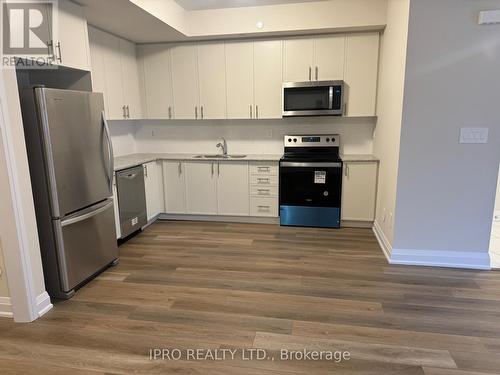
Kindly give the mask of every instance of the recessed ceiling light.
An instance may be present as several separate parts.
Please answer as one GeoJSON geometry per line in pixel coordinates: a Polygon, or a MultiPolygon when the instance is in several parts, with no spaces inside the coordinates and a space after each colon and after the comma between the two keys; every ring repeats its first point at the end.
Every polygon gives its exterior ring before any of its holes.
{"type": "Polygon", "coordinates": [[[264,25],[262,21],[258,21],[256,24],[256,26],[258,29],[262,29],[264,25]]]}

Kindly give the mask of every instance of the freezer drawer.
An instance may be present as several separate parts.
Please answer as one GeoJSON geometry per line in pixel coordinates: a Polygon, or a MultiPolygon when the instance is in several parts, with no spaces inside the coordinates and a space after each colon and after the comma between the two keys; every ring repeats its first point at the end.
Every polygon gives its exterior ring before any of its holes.
{"type": "Polygon", "coordinates": [[[141,165],[136,167],[120,171],[116,173],[116,178],[118,194],[119,212],[122,239],[127,236],[140,229],[147,224],[147,218],[145,190],[143,166],[141,165]]]}
{"type": "MultiPolygon", "coordinates": [[[[61,220],[54,220],[53,225],[59,243],[57,256],[59,265],[59,275],[63,291],[67,293],[118,258],[118,252],[114,224],[113,200],[109,199],[76,214],[61,220]]],[[[45,272],[53,272],[53,270],[45,270],[45,272]]]]}

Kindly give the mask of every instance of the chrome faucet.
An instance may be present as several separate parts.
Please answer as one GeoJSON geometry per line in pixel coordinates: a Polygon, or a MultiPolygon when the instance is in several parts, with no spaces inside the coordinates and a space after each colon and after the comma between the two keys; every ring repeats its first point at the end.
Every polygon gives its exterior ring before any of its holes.
{"type": "Polygon", "coordinates": [[[219,142],[216,146],[218,148],[222,148],[223,155],[227,155],[227,143],[225,139],[226,138],[222,138],[222,143],[219,142]]]}

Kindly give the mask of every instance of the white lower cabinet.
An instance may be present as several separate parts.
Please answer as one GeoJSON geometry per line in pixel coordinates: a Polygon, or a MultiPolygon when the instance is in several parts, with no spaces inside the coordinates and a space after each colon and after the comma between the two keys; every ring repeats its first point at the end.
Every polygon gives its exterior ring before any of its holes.
{"type": "Polygon", "coordinates": [[[217,162],[207,161],[203,161],[201,162],[186,162],[185,165],[186,205],[186,213],[190,214],[207,215],[213,215],[217,214],[217,162]]]}
{"type": "Polygon", "coordinates": [[[377,186],[378,162],[344,162],[344,166],[342,186],[342,196],[341,219],[345,221],[365,221],[369,222],[374,221],[375,215],[376,193],[377,186]]]}
{"type": "Polygon", "coordinates": [[[146,203],[148,221],[153,220],[156,216],[165,211],[164,199],[163,178],[162,166],[161,162],[155,161],[143,164],[144,172],[146,203]]]}
{"type": "Polygon", "coordinates": [[[165,212],[169,214],[186,214],[185,177],[185,163],[181,161],[163,161],[163,182],[164,190],[165,212]]]}
{"type": "Polygon", "coordinates": [[[244,162],[217,162],[217,189],[218,215],[245,216],[249,216],[249,195],[248,172],[248,163],[244,162]]]}
{"type": "Polygon", "coordinates": [[[251,162],[249,167],[250,201],[250,216],[265,217],[278,217],[278,207],[279,203],[278,192],[279,191],[278,186],[279,182],[278,175],[278,164],[269,162],[251,162]]]}
{"type": "Polygon", "coordinates": [[[114,213],[116,232],[116,237],[117,239],[121,238],[121,228],[120,224],[119,207],[118,197],[116,183],[116,178],[114,174],[113,177],[113,193],[114,213]]]}

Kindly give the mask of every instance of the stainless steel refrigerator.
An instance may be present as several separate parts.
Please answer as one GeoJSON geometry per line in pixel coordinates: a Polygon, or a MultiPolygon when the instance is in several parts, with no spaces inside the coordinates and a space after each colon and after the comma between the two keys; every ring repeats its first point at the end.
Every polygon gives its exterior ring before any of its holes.
{"type": "Polygon", "coordinates": [[[76,289],[110,265],[116,264],[118,258],[112,194],[113,174],[113,151],[108,127],[104,115],[103,94],[97,93],[37,87],[21,91],[21,102],[27,149],[46,287],[50,297],[67,299],[73,295],[76,289]]]}

